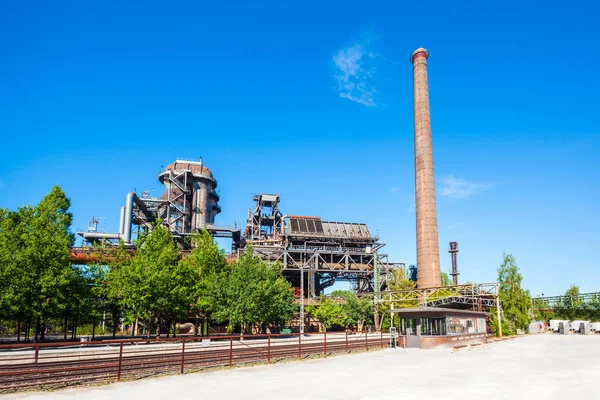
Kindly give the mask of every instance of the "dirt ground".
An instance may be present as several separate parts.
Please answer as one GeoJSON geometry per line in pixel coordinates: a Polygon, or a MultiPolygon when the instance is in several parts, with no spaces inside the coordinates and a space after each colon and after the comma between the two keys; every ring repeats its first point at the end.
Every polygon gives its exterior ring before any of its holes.
{"type": "Polygon", "coordinates": [[[221,399],[392,399],[412,398],[425,399],[536,399],[597,398],[600,394],[600,334],[584,336],[544,334],[520,337],[511,341],[487,345],[483,349],[453,353],[446,350],[387,350],[308,361],[287,363],[166,377],[114,384],[100,387],[67,389],[51,393],[28,393],[5,395],[0,398],[36,400],[71,399],[175,399],[182,400],[203,398],[212,400],[221,399]]]}

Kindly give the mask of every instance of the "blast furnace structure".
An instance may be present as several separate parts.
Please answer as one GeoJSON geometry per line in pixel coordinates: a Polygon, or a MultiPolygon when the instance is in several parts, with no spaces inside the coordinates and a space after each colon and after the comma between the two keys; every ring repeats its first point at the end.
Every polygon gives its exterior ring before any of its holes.
{"type": "Polygon", "coordinates": [[[220,197],[216,190],[217,182],[212,173],[201,160],[178,160],[168,165],[158,174],[158,179],[165,187],[164,193],[159,197],[151,197],[148,191],[144,191],[139,196],[134,192],[127,193],[125,205],[121,208],[119,233],[98,232],[96,228],[86,232],[78,232],[86,241],[91,242],[101,241],[106,242],[122,240],[126,246],[134,246],[133,237],[135,229],[149,231],[157,220],[161,220],[183,249],[188,247],[185,237],[200,229],[206,229],[215,237],[227,237],[232,238],[233,250],[237,249],[240,243],[240,229],[236,227],[219,226],[214,224],[216,215],[222,211],[218,203],[220,197]]]}
{"type": "Polygon", "coordinates": [[[405,266],[401,263],[392,263],[388,261],[388,256],[377,252],[384,246],[369,230],[366,224],[360,223],[322,221],[320,217],[287,215],[282,214],[279,208],[280,196],[275,194],[259,194],[254,197],[255,205],[253,210],[249,208],[246,226],[243,236],[243,245],[252,245],[255,254],[264,260],[271,262],[279,262],[286,277],[295,288],[303,287],[306,298],[318,298],[326,288],[341,280],[350,281],[357,292],[377,292],[385,289],[387,276],[394,267],[405,266]]]}

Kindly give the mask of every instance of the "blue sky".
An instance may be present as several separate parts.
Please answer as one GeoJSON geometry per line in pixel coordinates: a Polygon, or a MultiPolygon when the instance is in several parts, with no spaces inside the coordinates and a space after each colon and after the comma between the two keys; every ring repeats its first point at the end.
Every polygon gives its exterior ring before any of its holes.
{"type": "Polygon", "coordinates": [[[503,252],[514,253],[531,293],[559,294],[575,283],[584,291],[600,291],[599,233],[600,110],[600,40],[599,6],[592,2],[407,2],[343,2],[253,3],[153,1],[50,2],[7,1],[0,4],[0,131],[3,151],[0,160],[0,208],[36,202],[57,183],[71,196],[76,228],[84,229],[91,216],[107,217],[106,230],[117,231],[119,209],[128,190],[161,189],[157,176],[162,166],[178,158],[202,158],[219,182],[223,212],[216,217],[219,224],[243,223],[255,192],[280,192],[284,213],[319,216],[326,220],[365,222],[379,236],[392,260],[415,263],[412,86],[411,52],[422,45],[430,50],[429,73],[442,269],[449,270],[448,241],[459,241],[460,281],[493,282],[503,252]]]}

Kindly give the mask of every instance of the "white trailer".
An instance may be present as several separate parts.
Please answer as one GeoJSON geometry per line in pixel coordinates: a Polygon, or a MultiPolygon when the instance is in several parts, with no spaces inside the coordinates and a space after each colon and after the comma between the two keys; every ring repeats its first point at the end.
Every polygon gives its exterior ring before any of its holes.
{"type": "Polygon", "coordinates": [[[590,328],[591,330],[596,332],[600,332],[600,322],[591,322],[590,324],[590,328]]]}
{"type": "Polygon", "coordinates": [[[568,324],[570,322],[567,320],[550,320],[549,323],[549,330],[556,332],[560,331],[559,330],[560,323],[568,324]]]}
{"type": "Polygon", "coordinates": [[[591,321],[579,320],[573,320],[575,321],[571,321],[569,327],[571,331],[574,331],[579,332],[581,325],[581,323],[588,323],[591,321]]]}

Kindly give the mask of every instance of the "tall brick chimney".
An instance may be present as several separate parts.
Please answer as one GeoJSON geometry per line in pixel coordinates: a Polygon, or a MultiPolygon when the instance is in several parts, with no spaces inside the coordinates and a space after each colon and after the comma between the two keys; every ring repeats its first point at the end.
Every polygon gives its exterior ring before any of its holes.
{"type": "Polygon", "coordinates": [[[415,179],[416,227],[417,253],[417,284],[419,288],[424,288],[441,286],[441,281],[435,187],[429,100],[427,72],[427,60],[429,53],[425,48],[418,48],[412,54],[414,89],[415,179]]]}

